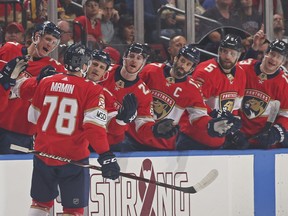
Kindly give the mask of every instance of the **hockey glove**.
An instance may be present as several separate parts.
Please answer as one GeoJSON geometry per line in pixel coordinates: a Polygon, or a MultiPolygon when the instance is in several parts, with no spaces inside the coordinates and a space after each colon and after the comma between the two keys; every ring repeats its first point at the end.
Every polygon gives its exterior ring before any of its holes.
{"type": "Polygon", "coordinates": [[[121,121],[125,123],[129,123],[133,121],[137,116],[137,114],[138,102],[136,96],[132,93],[128,93],[130,94],[125,95],[123,99],[122,107],[118,110],[118,114],[116,116],[117,122],[121,121]]]}
{"type": "Polygon", "coordinates": [[[111,152],[109,151],[99,155],[98,160],[98,161],[101,166],[102,175],[105,179],[106,178],[114,180],[118,178],[119,178],[120,170],[120,168],[117,162],[116,156],[111,152]]]}
{"type": "Polygon", "coordinates": [[[11,87],[9,86],[14,86],[16,82],[16,79],[22,71],[23,72],[27,67],[27,65],[28,57],[24,56],[20,57],[17,57],[8,62],[4,67],[0,73],[0,82],[3,86],[5,90],[7,90],[11,87]]]}
{"type": "Polygon", "coordinates": [[[208,134],[212,137],[223,137],[227,135],[230,131],[233,125],[233,123],[229,123],[229,120],[225,117],[217,117],[219,118],[214,118],[209,121],[208,124],[208,134]]]}
{"type": "Polygon", "coordinates": [[[285,130],[281,125],[277,124],[276,124],[267,130],[265,130],[253,138],[257,140],[264,149],[268,149],[269,148],[277,143],[280,143],[284,141],[285,137],[285,130]]]}
{"type": "Polygon", "coordinates": [[[223,149],[236,149],[241,150],[249,148],[249,144],[248,140],[244,135],[243,133],[238,130],[234,133],[231,133],[226,136],[225,145],[224,143],[223,149]]]}
{"type": "Polygon", "coordinates": [[[163,119],[154,124],[154,125],[152,129],[153,133],[156,138],[163,138],[168,139],[176,135],[179,131],[179,125],[174,125],[173,122],[175,120],[171,119],[163,119]]]}
{"type": "Polygon", "coordinates": [[[37,77],[36,79],[38,83],[38,85],[40,81],[45,77],[53,75],[57,73],[54,67],[53,67],[49,65],[44,67],[43,67],[40,72],[40,73],[37,77]]]}
{"type": "Polygon", "coordinates": [[[235,132],[239,130],[241,128],[242,124],[240,117],[233,115],[231,112],[227,111],[226,112],[222,112],[222,117],[226,117],[228,119],[228,123],[233,123],[233,124],[230,130],[228,131],[231,132],[235,132]]]}

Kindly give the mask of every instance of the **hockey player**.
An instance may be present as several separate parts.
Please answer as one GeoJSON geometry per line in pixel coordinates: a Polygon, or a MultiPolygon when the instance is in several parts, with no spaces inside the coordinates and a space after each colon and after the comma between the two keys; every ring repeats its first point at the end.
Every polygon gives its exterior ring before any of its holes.
{"type": "Polygon", "coordinates": [[[186,112],[189,117],[189,124],[193,124],[195,127],[199,127],[203,132],[202,136],[205,140],[205,134],[223,134],[232,126],[227,119],[220,118],[215,121],[207,114],[207,109],[199,89],[199,85],[188,75],[193,71],[200,60],[200,52],[191,45],[187,45],[182,48],[174,59],[172,67],[167,66],[166,64],[158,63],[152,63],[145,66],[140,75],[141,78],[151,90],[153,98],[153,102],[154,120],[157,122],[152,124],[150,128],[146,127],[145,130],[140,130],[136,127],[129,127],[128,135],[129,135],[123,148],[130,151],[135,150],[171,150],[175,149],[176,136],[178,128],[177,125],[183,113],[186,112]],[[166,132],[166,128],[172,128],[166,132]]]}
{"type": "MultiPolygon", "coordinates": [[[[114,95],[107,89],[103,88],[105,99],[106,110],[108,111],[107,131],[108,141],[110,145],[120,143],[124,139],[123,135],[127,129],[125,122],[130,122],[131,117],[133,119],[137,109],[137,99],[133,93],[126,94],[123,98],[121,109],[117,105],[117,101],[114,95]]],[[[87,73],[86,78],[95,82],[101,85],[102,82],[106,80],[109,76],[109,72],[107,71],[111,64],[110,56],[105,52],[101,50],[96,50],[92,52],[92,62],[87,73]]]]}
{"type": "MultiPolygon", "coordinates": [[[[60,30],[51,22],[47,21],[36,26],[32,38],[33,43],[28,48],[20,44],[12,42],[7,42],[0,50],[0,59],[7,62],[7,65],[12,68],[16,66],[8,62],[19,56],[29,56],[28,65],[25,71],[20,76],[32,77],[37,76],[43,67],[47,65],[53,66],[57,72],[66,72],[65,68],[57,61],[47,56],[50,53],[58,46],[60,38],[60,30]]],[[[0,120],[0,154],[20,153],[16,151],[10,150],[10,144],[14,143],[21,146],[27,147],[31,147],[32,143],[32,137],[35,132],[35,126],[27,121],[27,114],[30,103],[29,101],[17,98],[13,95],[11,95],[6,108],[0,112],[1,117],[0,120]]]]}
{"type": "MultiPolygon", "coordinates": [[[[288,139],[287,135],[288,125],[288,99],[286,95],[288,88],[288,75],[282,70],[281,66],[286,60],[288,52],[288,44],[281,40],[275,40],[270,43],[261,62],[251,58],[239,62],[239,65],[243,68],[246,73],[247,79],[246,87],[242,104],[240,115],[242,119],[242,126],[241,131],[250,142],[250,148],[266,148],[288,147],[288,139]],[[270,117],[275,115],[274,119],[270,117]],[[276,105],[280,103],[280,107],[276,105]]],[[[260,40],[265,41],[260,37],[254,37],[252,46],[256,51],[260,40]]]]}
{"type": "MultiPolygon", "coordinates": [[[[223,147],[226,138],[230,138],[230,132],[234,131],[233,135],[235,132],[240,133],[238,129],[241,125],[240,120],[233,116],[233,115],[237,116],[241,103],[243,97],[246,80],[245,74],[242,68],[236,64],[241,54],[242,45],[240,37],[228,33],[221,42],[218,51],[218,58],[214,58],[203,62],[198,65],[192,75],[192,78],[200,84],[204,99],[204,100],[208,107],[208,113],[214,118],[225,116],[231,120],[228,122],[233,122],[233,130],[230,130],[225,136],[215,137],[204,136],[202,131],[188,123],[188,115],[183,116],[183,120],[180,123],[181,132],[177,141],[177,149],[181,150],[188,149],[218,149],[223,147]]],[[[243,143],[243,145],[247,145],[247,143],[243,143]]]]}
{"type": "MultiPolygon", "coordinates": [[[[118,179],[120,169],[114,154],[110,152],[106,134],[106,130],[105,126],[107,118],[107,113],[104,100],[102,87],[91,81],[86,80],[82,77],[88,66],[91,59],[91,52],[80,44],[72,44],[67,50],[64,56],[64,62],[68,70],[68,74],[57,74],[41,80],[34,95],[28,114],[28,120],[34,124],[37,124],[37,135],[35,141],[35,150],[67,158],[84,163],[88,163],[89,154],[88,145],[90,144],[99,155],[98,161],[101,165],[102,176],[105,178],[118,179]]],[[[72,216],[83,216],[84,211],[84,207],[88,206],[88,202],[90,181],[89,169],[83,168],[53,159],[39,156],[34,156],[33,162],[33,170],[31,190],[31,196],[33,200],[28,216],[48,216],[55,199],[58,195],[58,185],[60,190],[63,209],[63,215],[72,216]]]]}
{"type": "MultiPolygon", "coordinates": [[[[147,46],[139,43],[134,43],[129,46],[123,57],[123,65],[114,65],[109,69],[107,79],[102,82],[103,87],[107,88],[116,98],[116,106],[117,110],[121,110],[123,105],[122,102],[125,95],[132,93],[136,96],[137,100],[137,109],[135,113],[128,113],[132,117],[128,119],[124,113],[117,116],[117,124],[122,124],[121,130],[116,134],[111,134],[109,141],[113,144],[110,149],[120,151],[122,146],[119,142],[123,141],[125,137],[125,132],[131,124],[131,126],[141,130],[146,127],[151,127],[154,123],[152,109],[152,97],[151,92],[143,81],[139,78],[138,74],[142,69],[145,64],[148,57],[148,51],[147,46]],[[129,122],[135,121],[132,123],[129,122]]],[[[134,108],[130,110],[132,111],[135,110],[134,108]]],[[[115,129],[109,128],[113,131],[115,129]]],[[[110,124],[109,127],[113,127],[110,124]]]]}

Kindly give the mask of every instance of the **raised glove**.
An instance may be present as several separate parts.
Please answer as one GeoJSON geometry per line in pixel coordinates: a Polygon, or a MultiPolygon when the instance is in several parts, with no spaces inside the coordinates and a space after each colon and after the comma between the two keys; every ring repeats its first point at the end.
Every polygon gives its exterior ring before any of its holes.
{"type": "Polygon", "coordinates": [[[208,134],[213,137],[223,137],[230,133],[230,129],[232,128],[233,124],[234,123],[229,123],[229,120],[225,117],[217,117],[219,118],[214,118],[209,121],[208,124],[208,134]]]}
{"type": "Polygon", "coordinates": [[[118,114],[116,115],[116,119],[121,121],[125,123],[129,123],[133,121],[137,116],[137,114],[138,102],[136,96],[132,93],[128,93],[130,94],[125,95],[123,99],[122,107],[118,110],[118,114]]]}
{"type": "Polygon", "coordinates": [[[285,137],[285,130],[281,125],[277,124],[271,127],[271,128],[260,133],[256,136],[255,137],[254,139],[258,140],[258,141],[263,148],[267,149],[276,144],[276,143],[280,143],[284,141],[285,137]]]}
{"type": "Polygon", "coordinates": [[[37,77],[36,79],[38,83],[45,77],[53,75],[57,73],[55,68],[49,65],[48,65],[44,67],[43,67],[40,72],[40,73],[37,77]]]}
{"type": "Polygon", "coordinates": [[[20,56],[22,57],[17,57],[8,62],[4,67],[0,73],[0,82],[3,86],[5,90],[7,90],[11,87],[9,86],[14,86],[16,82],[16,79],[22,71],[23,72],[27,67],[27,65],[28,57],[24,56],[20,56]]]}
{"type": "Polygon", "coordinates": [[[156,138],[163,138],[168,139],[176,135],[179,131],[179,125],[174,125],[173,122],[175,120],[171,119],[163,119],[155,123],[152,129],[153,133],[156,138]]]}
{"type": "Polygon", "coordinates": [[[114,180],[118,178],[119,178],[120,170],[120,168],[117,162],[116,156],[111,152],[109,151],[102,154],[100,154],[97,160],[101,166],[102,175],[105,179],[106,178],[114,180]]]}
{"type": "Polygon", "coordinates": [[[249,144],[248,140],[244,135],[243,133],[238,130],[234,133],[229,133],[226,137],[225,143],[223,147],[223,149],[237,149],[241,150],[249,148],[249,144]]]}

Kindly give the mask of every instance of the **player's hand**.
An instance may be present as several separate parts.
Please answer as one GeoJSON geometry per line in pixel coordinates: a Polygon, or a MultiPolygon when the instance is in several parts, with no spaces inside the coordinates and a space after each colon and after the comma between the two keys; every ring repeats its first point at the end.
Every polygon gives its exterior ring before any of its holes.
{"type": "Polygon", "coordinates": [[[168,139],[176,135],[179,131],[179,125],[174,125],[173,122],[175,120],[171,119],[163,119],[155,123],[152,129],[153,133],[156,138],[163,138],[168,139]]]}
{"type": "Polygon", "coordinates": [[[106,178],[114,180],[118,178],[119,178],[120,170],[120,168],[117,162],[116,156],[111,152],[109,151],[99,155],[98,160],[98,161],[101,166],[102,175],[105,179],[106,178]]]}
{"type": "Polygon", "coordinates": [[[136,96],[132,93],[128,93],[130,94],[125,95],[123,99],[122,107],[118,110],[118,115],[117,113],[116,118],[118,123],[120,120],[120,124],[124,122],[125,123],[129,123],[133,121],[137,116],[137,114],[138,102],[136,96]]]}
{"type": "Polygon", "coordinates": [[[0,82],[3,86],[5,90],[7,90],[11,87],[9,86],[14,86],[16,82],[16,79],[22,71],[23,72],[27,67],[28,56],[22,56],[21,57],[17,57],[8,62],[4,67],[0,73],[0,82]]]}
{"type": "Polygon", "coordinates": [[[253,42],[252,46],[253,50],[258,51],[261,46],[265,43],[266,39],[266,34],[264,32],[264,26],[262,23],[260,30],[257,32],[255,34],[253,38],[253,42]]]}
{"type": "Polygon", "coordinates": [[[233,123],[233,124],[230,130],[229,129],[229,133],[238,131],[242,126],[242,123],[240,117],[238,116],[233,115],[231,112],[227,111],[226,112],[222,112],[221,116],[224,117],[226,117],[228,119],[228,123],[233,123]]]}
{"type": "Polygon", "coordinates": [[[286,132],[284,128],[279,124],[275,124],[275,125],[268,129],[269,130],[264,130],[254,137],[253,138],[253,139],[258,140],[262,148],[266,149],[270,148],[275,144],[283,142],[285,138],[285,134],[286,132]]]}
{"type": "Polygon", "coordinates": [[[217,117],[219,118],[214,118],[209,121],[208,124],[208,134],[213,137],[223,137],[227,135],[230,131],[231,127],[232,129],[233,124],[231,121],[229,124],[229,121],[227,117],[217,117]]]}
{"type": "Polygon", "coordinates": [[[57,73],[55,68],[50,65],[46,65],[48,66],[43,67],[40,72],[40,73],[37,77],[36,79],[38,83],[38,85],[40,81],[45,77],[53,75],[57,73]]]}
{"type": "Polygon", "coordinates": [[[223,149],[237,149],[241,150],[249,148],[249,144],[248,140],[243,133],[239,130],[234,133],[231,133],[226,136],[225,145],[224,143],[223,149]]]}

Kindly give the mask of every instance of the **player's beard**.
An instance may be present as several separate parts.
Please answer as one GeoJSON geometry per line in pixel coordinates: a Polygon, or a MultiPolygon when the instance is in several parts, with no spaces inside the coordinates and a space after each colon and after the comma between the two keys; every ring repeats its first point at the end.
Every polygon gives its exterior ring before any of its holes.
{"type": "Polygon", "coordinates": [[[222,69],[227,70],[231,70],[235,65],[237,61],[236,59],[234,62],[225,62],[219,58],[219,63],[222,69]]]}
{"type": "Polygon", "coordinates": [[[186,73],[185,70],[181,67],[177,66],[173,66],[173,70],[176,77],[177,78],[179,79],[184,77],[187,75],[187,71],[186,73]]]}

